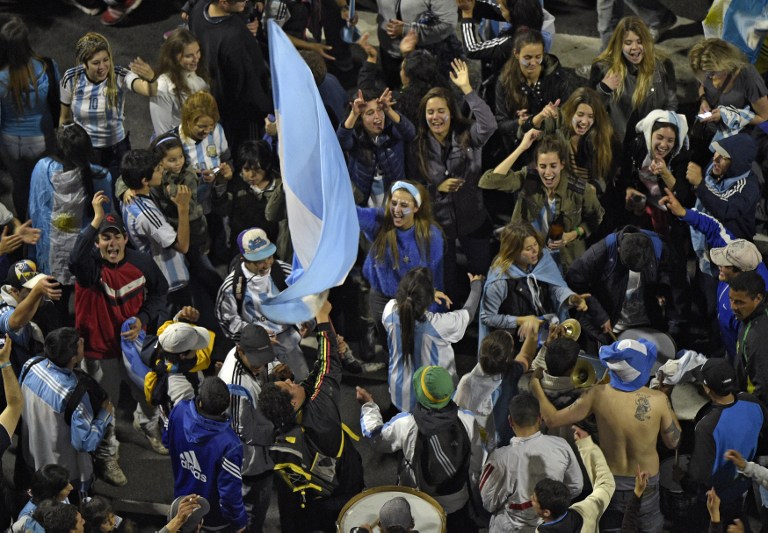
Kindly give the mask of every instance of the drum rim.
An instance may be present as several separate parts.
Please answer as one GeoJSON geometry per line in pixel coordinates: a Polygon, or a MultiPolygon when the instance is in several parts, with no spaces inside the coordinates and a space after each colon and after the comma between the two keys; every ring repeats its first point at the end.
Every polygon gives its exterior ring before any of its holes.
{"type": "Polygon", "coordinates": [[[440,529],[441,533],[445,533],[446,529],[446,518],[445,511],[442,506],[431,496],[417,489],[411,487],[395,485],[383,485],[366,489],[352,497],[342,508],[336,520],[336,526],[337,532],[340,532],[341,519],[353,504],[367,496],[381,492],[404,492],[418,497],[433,505],[439,512],[441,527],[440,529]]]}

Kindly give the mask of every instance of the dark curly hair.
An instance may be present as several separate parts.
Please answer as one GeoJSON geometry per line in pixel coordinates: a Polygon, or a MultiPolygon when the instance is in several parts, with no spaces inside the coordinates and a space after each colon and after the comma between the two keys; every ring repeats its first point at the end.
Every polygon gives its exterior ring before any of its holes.
{"type": "Polygon", "coordinates": [[[284,433],[292,428],[296,423],[295,412],[291,403],[292,398],[290,394],[273,383],[268,383],[263,388],[259,396],[258,404],[259,408],[266,418],[271,421],[277,434],[284,433]]]}

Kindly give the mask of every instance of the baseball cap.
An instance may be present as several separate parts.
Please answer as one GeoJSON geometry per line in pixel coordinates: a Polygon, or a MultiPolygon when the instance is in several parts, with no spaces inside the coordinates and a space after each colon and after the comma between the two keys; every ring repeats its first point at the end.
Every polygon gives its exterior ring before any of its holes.
{"type": "Polygon", "coordinates": [[[210,334],[206,328],[196,326],[183,322],[175,322],[165,328],[158,338],[160,345],[164,351],[173,354],[183,353],[192,350],[199,350],[207,347],[210,342],[210,334]]]}
{"type": "Polygon", "coordinates": [[[238,344],[250,364],[255,367],[260,367],[267,364],[275,359],[274,351],[268,333],[263,327],[253,324],[247,324],[240,333],[240,338],[238,344]]]}
{"type": "Polygon", "coordinates": [[[440,409],[446,406],[450,402],[454,392],[454,386],[452,377],[444,368],[437,366],[425,366],[416,370],[412,381],[416,397],[419,403],[425,407],[432,409],[440,409]]]}
{"type": "Polygon", "coordinates": [[[17,289],[25,288],[32,289],[39,281],[50,276],[37,272],[36,265],[33,261],[27,259],[16,262],[9,269],[6,279],[6,283],[17,289]]]}
{"type": "Polygon", "coordinates": [[[704,364],[697,368],[694,373],[696,379],[714,391],[717,395],[724,395],[736,391],[737,382],[735,369],[728,361],[722,358],[713,358],[707,360],[704,364]]]}
{"type": "Polygon", "coordinates": [[[276,247],[268,238],[265,231],[259,228],[251,228],[241,232],[237,238],[237,242],[240,252],[247,261],[261,261],[275,254],[276,247]]]}
{"type": "Polygon", "coordinates": [[[387,529],[397,527],[407,530],[413,526],[414,522],[410,505],[404,497],[400,496],[391,499],[382,505],[379,512],[379,521],[382,528],[387,529]]]}
{"type": "MultiPolygon", "coordinates": [[[[197,501],[198,508],[193,511],[184,523],[179,531],[182,533],[190,533],[196,531],[198,525],[202,520],[205,515],[210,511],[210,504],[204,497],[198,496],[197,501]]],[[[178,512],[179,507],[184,500],[191,496],[180,496],[173,501],[169,509],[167,517],[168,521],[172,520],[173,518],[178,512]]]]}
{"type": "Polygon", "coordinates": [[[653,343],[643,338],[636,339],[626,339],[618,341],[606,346],[602,346],[599,351],[599,358],[609,368],[610,384],[615,389],[627,392],[632,392],[648,384],[652,368],[657,359],[657,348],[653,343]]]}
{"type": "Polygon", "coordinates": [[[125,229],[122,221],[118,215],[114,213],[110,213],[105,215],[105,217],[99,227],[99,234],[103,233],[111,229],[114,229],[121,233],[125,233],[125,229]]]}
{"type": "Polygon", "coordinates": [[[710,259],[716,266],[729,266],[737,268],[741,271],[754,271],[762,260],[761,254],[754,244],[744,239],[735,239],[724,247],[714,248],[710,249],[710,259]]]}

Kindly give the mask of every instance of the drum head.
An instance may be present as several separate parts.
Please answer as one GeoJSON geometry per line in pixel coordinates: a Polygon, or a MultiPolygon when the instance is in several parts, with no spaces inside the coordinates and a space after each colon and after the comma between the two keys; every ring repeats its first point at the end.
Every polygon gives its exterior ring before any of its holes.
{"type": "Polygon", "coordinates": [[[646,327],[639,327],[637,328],[631,328],[624,331],[618,336],[618,340],[630,339],[635,340],[643,338],[653,343],[657,348],[657,360],[662,364],[670,359],[674,359],[677,351],[674,341],[670,335],[654,329],[646,327]]]}
{"type": "Polygon", "coordinates": [[[691,383],[681,383],[672,388],[671,399],[671,403],[674,411],[680,420],[694,420],[697,414],[701,408],[709,403],[709,398],[701,394],[699,388],[695,385],[691,383]]]}
{"type": "MultiPolygon", "coordinates": [[[[366,490],[350,499],[342,509],[337,520],[337,532],[342,533],[348,533],[352,528],[365,524],[373,524],[378,521],[378,513],[383,504],[395,497],[400,496],[404,497],[410,505],[415,525],[413,529],[424,532],[445,532],[446,520],[444,511],[438,502],[428,495],[413,488],[394,486],[380,486],[366,490]]],[[[377,526],[373,531],[377,533],[382,530],[377,526]]]]}

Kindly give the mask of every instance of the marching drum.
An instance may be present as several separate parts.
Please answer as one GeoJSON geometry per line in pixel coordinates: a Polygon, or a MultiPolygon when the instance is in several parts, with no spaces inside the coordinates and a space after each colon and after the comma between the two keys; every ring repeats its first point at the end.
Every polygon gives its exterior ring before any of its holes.
{"type": "Polygon", "coordinates": [[[653,343],[657,348],[657,359],[660,365],[671,359],[675,359],[677,349],[674,341],[670,335],[649,327],[629,328],[618,335],[617,340],[623,340],[628,339],[635,340],[643,338],[653,343]]]}
{"type": "MultiPolygon", "coordinates": [[[[368,489],[350,499],[342,509],[337,520],[337,533],[348,533],[352,528],[367,524],[373,524],[378,523],[379,509],[388,501],[397,496],[404,497],[410,505],[415,524],[414,529],[426,533],[437,532],[444,533],[446,529],[446,520],[445,513],[440,504],[427,494],[409,487],[393,486],[381,486],[368,489]]],[[[377,526],[372,530],[376,533],[381,532],[381,528],[377,526]]]]}
{"type": "Polygon", "coordinates": [[[700,388],[696,385],[692,383],[678,383],[672,390],[671,396],[670,400],[674,411],[680,421],[693,421],[701,408],[708,404],[710,400],[700,392],[700,388]]]}

